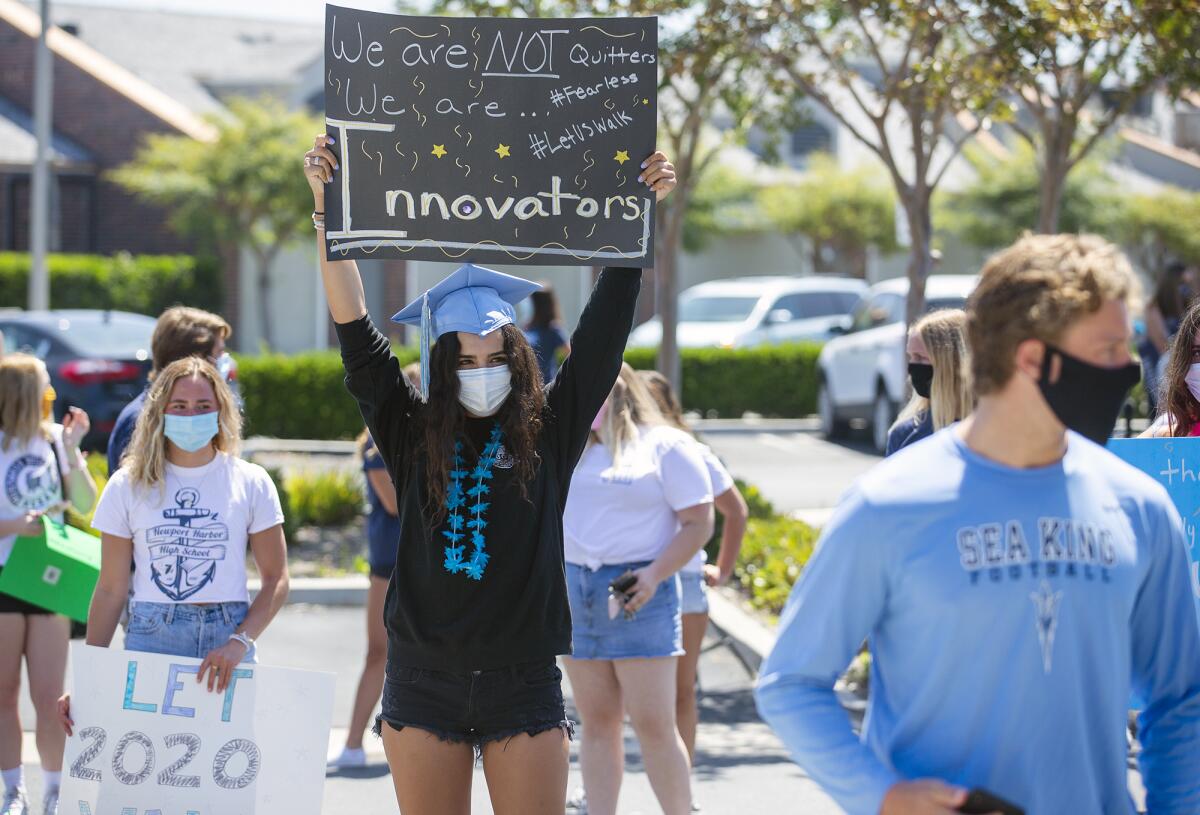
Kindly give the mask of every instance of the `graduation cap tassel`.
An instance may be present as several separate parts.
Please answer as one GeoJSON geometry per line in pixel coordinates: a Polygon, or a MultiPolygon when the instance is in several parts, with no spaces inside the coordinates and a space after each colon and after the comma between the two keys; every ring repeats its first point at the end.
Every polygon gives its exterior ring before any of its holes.
{"type": "Polygon", "coordinates": [[[432,314],[429,302],[428,291],[423,295],[422,302],[420,339],[421,391],[421,398],[427,403],[429,399],[430,383],[430,360],[433,329],[432,324],[432,314]]]}

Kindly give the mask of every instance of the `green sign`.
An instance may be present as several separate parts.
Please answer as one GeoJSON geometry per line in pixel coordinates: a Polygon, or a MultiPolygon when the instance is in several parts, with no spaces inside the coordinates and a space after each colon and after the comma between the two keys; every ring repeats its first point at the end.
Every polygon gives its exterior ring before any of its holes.
{"type": "Polygon", "coordinates": [[[0,576],[0,591],[29,603],[81,622],[86,621],[91,598],[98,579],[101,559],[101,546],[98,538],[74,528],[43,517],[43,533],[37,537],[18,537],[0,576]]]}

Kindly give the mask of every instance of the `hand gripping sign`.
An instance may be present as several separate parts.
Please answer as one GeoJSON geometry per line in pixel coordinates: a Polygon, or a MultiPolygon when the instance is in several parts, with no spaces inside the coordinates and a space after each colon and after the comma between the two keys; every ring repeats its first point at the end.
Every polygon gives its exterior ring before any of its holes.
{"type": "Polygon", "coordinates": [[[457,262],[653,266],[655,195],[639,178],[642,161],[654,151],[657,123],[657,18],[521,19],[409,17],[354,10],[331,5],[327,7],[325,39],[325,106],[327,133],[334,138],[340,165],[326,191],[327,250],[329,258],[400,258],[457,262]]]}
{"type": "Polygon", "coordinates": [[[71,815],[320,815],[334,688],[334,675],[250,664],[238,666],[225,693],[214,693],[195,681],[200,660],[92,647],[72,644],[73,690],[71,703],[74,733],[66,745],[59,813],[71,815]]]}

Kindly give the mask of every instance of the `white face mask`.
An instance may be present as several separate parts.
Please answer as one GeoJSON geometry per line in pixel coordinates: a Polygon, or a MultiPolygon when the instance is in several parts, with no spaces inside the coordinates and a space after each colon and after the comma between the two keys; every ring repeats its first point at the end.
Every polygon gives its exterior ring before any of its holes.
{"type": "Polygon", "coordinates": [[[1190,367],[1185,377],[1185,382],[1194,398],[1200,401],[1200,363],[1196,363],[1190,367]]]}
{"type": "Polygon", "coordinates": [[[482,417],[491,416],[497,412],[511,392],[511,374],[507,365],[493,367],[462,370],[457,371],[460,382],[459,402],[473,415],[482,417]]]}

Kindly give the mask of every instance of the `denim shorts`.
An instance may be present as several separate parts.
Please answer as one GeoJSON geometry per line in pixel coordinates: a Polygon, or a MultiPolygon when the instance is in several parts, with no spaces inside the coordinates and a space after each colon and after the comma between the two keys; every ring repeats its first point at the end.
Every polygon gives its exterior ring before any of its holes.
{"type": "Polygon", "coordinates": [[[683,655],[679,578],[674,576],[660,584],[653,598],[629,620],[622,612],[610,619],[608,611],[609,585],[626,571],[645,567],[647,562],[600,566],[598,570],[567,563],[568,595],[572,617],[573,658],[603,660],[670,657],[683,655]]]}
{"type": "Polygon", "coordinates": [[[381,736],[383,723],[398,731],[408,727],[425,731],[446,742],[472,744],[478,755],[486,744],[524,734],[532,736],[559,728],[570,738],[574,733],[572,723],[567,719],[561,686],[562,674],[553,658],[486,671],[450,672],[413,668],[387,663],[381,710],[373,732],[381,736]]]}
{"type": "MultiPolygon", "coordinates": [[[[165,603],[134,601],[130,604],[125,640],[126,650],[202,659],[211,651],[226,644],[248,613],[248,604],[244,602],[233,602],[206,604],[165,603]]],[[[257,662],[256,648],[252,648],[242,661],[250,663],[257,662]]]]}
{"type": "Polygon", "coordinates": [[[709,604],[707,595],[708,589],[707,583],[703,572],[680,571],[679,575],[681,586],[681,613],[685,615],[694,614],[707,614],[709,610],[709,604]]]}

